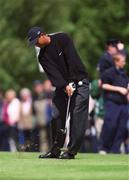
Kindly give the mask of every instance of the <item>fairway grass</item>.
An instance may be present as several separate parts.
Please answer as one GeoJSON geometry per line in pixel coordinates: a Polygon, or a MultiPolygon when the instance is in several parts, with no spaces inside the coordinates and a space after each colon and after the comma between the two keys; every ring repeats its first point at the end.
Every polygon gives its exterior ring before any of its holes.
{"type": "Polygon", "coordinates": [[[39,153],[9,153],[1,152],[0,155],[0,180],[35,180],[33,179],[42,180],[82,180],[80,179],[89,180],[129,180],[129,155],[109,155],[89,154],[78,154],[75,160],[70,160],[48,159],[38,159],[38,157],[39,153]]]}

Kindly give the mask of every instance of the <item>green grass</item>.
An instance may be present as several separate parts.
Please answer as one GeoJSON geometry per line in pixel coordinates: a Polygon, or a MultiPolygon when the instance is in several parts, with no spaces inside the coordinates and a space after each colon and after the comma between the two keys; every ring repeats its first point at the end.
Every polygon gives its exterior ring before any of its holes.
{"type": "Polygon", "coordinates": [[[75,160],[70,160],[48,159],[39,159],[37,158],[39,154],[37,153],[9,153],[1,152],[0,155],[0,180],[14,180],[12,179],[19,180],[32,180],[36,179],[47,180],[64,180],[62,179],[69,180],[81,180],[79,179],[90,180],[129,180],[129,156],[127,155],[110,155],[88,154],[78,154],[75,160]]]}

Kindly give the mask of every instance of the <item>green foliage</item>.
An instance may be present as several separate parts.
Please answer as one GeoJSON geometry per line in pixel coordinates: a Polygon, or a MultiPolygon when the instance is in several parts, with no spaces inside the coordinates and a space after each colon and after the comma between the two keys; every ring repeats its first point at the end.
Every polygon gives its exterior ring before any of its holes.
{"type": "Polygon", "coordinates": [[[69,33],[72,37],[74,41],[79,53],[82,58],[83,62],[87,69],[89,73],[91,80],[97,76],[96,66],[98,62],[100,56],[104,50],[104,42],[107,38],[112,37],[117,37],[123,39],[126,45],[127,50],[129,51],[128,39],[129,35],[129,25],[128,21],[129,17],[129,0],[113,0],[115,1],[107,0],[100,1],[96,0],[29,0],[1,0],[0,3],[1,10],[0,13],[0,83],[3,88],[6,89],[10,87],[14,87],[17,90],[24,86],[32,87],[32,81],[35,79],[42,79],[42,76],[39,72],[34,48],[30,48],[27,43],[27,33],[29,28],[33,26],[39,26],[44,27],[45,31],[48,33],[59,31],[63,31],[69,33]]]}

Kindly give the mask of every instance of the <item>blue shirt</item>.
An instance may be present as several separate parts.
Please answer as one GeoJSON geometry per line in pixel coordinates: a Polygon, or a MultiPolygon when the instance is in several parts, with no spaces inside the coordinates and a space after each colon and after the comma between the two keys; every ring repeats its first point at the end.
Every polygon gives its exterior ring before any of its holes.
{"type": "MultiPolygon", "coordinates": [[[[103,73],[102,78],[102,83],[105,84],[109,84],[113,86],[117,86],[127,88],[129,81],[129,79],[124,69],[116,69],[116,67],[112,67],[105,71],[105,73],[103,73]]],[[[108,91],[109,90],[104,90],[104,99],[106,100],[110,100],[116,103],[121,104],[127,104],[127,99],[126,95],[123,95],[118,92],[108,91]]]]}

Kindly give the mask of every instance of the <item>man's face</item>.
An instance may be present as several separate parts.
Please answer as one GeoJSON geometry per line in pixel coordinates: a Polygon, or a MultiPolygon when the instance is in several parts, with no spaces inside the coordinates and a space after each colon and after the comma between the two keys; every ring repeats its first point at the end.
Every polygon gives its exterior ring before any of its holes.
{"type": "Polygon", "coordinates": [[[34,87],[34,92],[37,94],[39,94],[43,92],[43,87],[42,83],[40,84],[36,84],[34,87]]]}
{"type": "Polygon", "coordinates": [[[11,102],[15,97],[15,92],[9,90],[9,91],[6,92],[5,97],[7,102],[11,102]]]}
{"type": "Polygon", "coordinates": [[[50,81],[51,80],[45,80],[43,84],[43,87],[44,91],[49,91],[47,92],[52,91],[52,85],[50,81]]]}
{"type": "Polygon", "coordinates": [[[44,47],[42,46],[46,45],[50,43],[50,37],[49,37],[46,35],[42,33],[39,37],[37,42],[36,45],[38,47],[44,47]]]}
{"type": "Polygon", "coordinates": [[[120,68],[124,68],[124,67],[126,64],[126,60],[125,56],[121,55],[120,57],[119,55],[119,59],[120,60],[116,61],[116,65],[120,68]]]}
{"type": "Polygon", "coordinates": [[[108,48],[110,52],[111,55],[115,55],[118,51],[117,47],[115,47],[111,45],[108,47],[108,48]]]}

